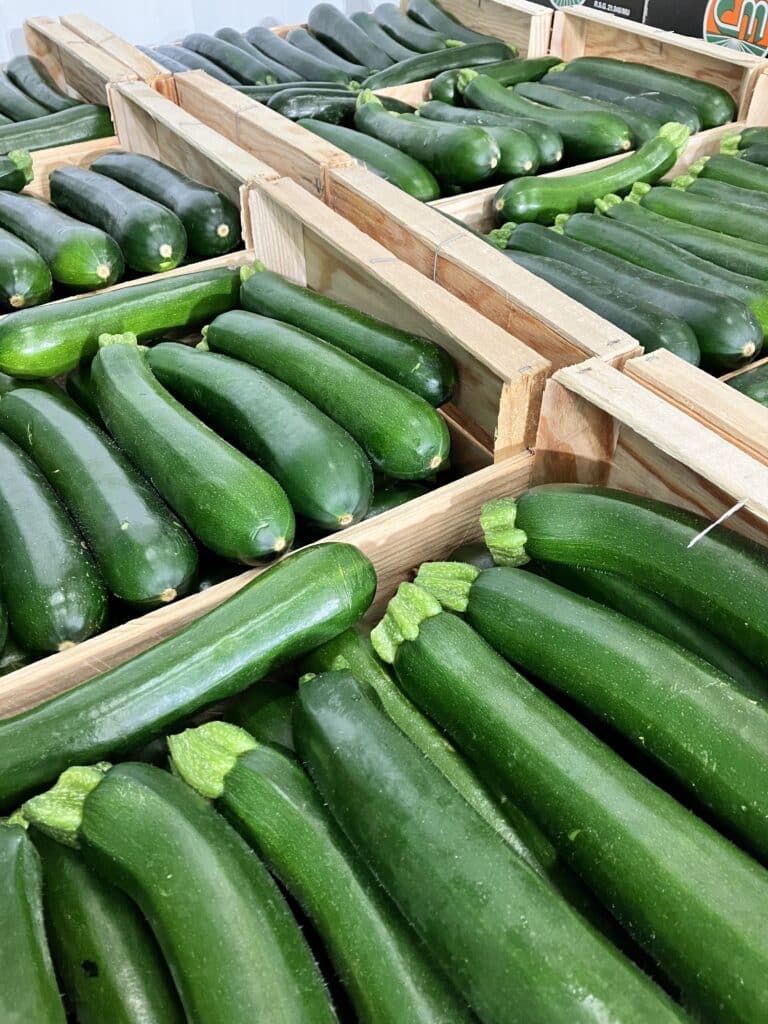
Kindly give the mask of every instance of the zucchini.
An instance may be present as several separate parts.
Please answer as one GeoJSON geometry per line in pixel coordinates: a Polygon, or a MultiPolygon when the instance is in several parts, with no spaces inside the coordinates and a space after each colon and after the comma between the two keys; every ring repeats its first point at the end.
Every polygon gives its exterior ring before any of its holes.
{"type": "MultiPolygon", "coordinates": [[[[482,73],[494,79],[506,88],[524,82],[538,81],[554,66],[560,62],[559,57],[536,57],[538,58],[522,59],[516,58],[483,65],[482,73]]],[[[457,104],[462,101],[457,86],[461,66],[437,74],[430,84],[429,95],[432,100],[440,101],[450,104],[457,104]]]]}
{"type": "Polygon", "coordinates": [[[187,1019],[214,1024],[266,1020],[280,1024],[331,1024],[336,1020],[319,973],[297,925],[274,882],[234,829],[203,799],[179,779],[153,765],[127,762],[121,765],[75,768],[65,773],[53,789],[26,803],[24,812],[37,828],[62,843],[79,847],[86,864],[133,899],[150,925],[173,975],[187,1019]]]}
{"type": "Polygon", "coordinates": [[[32,663],[37,660],[39,656],[20,647],[13,637],[8,633],[5,644],[0,652],[0,676],[8,675],[25,666],[32,663]]]}
{"type": "Polygon", "coordinates": [[[179,328],[191,329],[239,303],[240,267],[225,267],[152,280],[146,283],[131,285],[114,292],[82,296],[66,301],[67,318],[61,317],[61,306],[55,305],[20,311],[12,317],[0,321],[0,371],[27,378],[50,377],[66,372],[96,354],[99,334],[131,331],[141,340],[159,336],[168,331],[179,328]]]}
{"type": "Polygon", "coordinates": [[[66,1016],[59,994],[48,945],[43,918],[42,875],[39,855],[22,824],[0,822],[0,919],[4,923],[0,935],[0,961],[3,965],[4,982],[0,990],[0,1018],[10,1024],[65,1024],[66,1016]]]}
{"type": "Polygon", "coordinates": [[[221,38],[199,33],[191,33],[182,40],[182,47],[207,58],[216,64],[241,83],[251,85],[267,84],[270,80],[269,68],[256,57],[237,46],[221,38]]]}
{"type": "MultiPolygon", "coordinates": [[[[243,50],[248,54],[258,60],[267,70],[270,77],[275,83],[282,84],[302,81],[302,76],[259,51],[244,35],[231,28],[223,28],[215,32],[215,38],[223,40],[243,50]]],[[[245,86],[239,88],[246,89],[266,88],[266,86],[245,86]]]]}
{"type": "Polygon", "coordinates": [[[509,90],[494,80],[471,69],[464,69],[458,78],[458,88],[466,104],[483,109],[526,117],[548,125],[560,133],[564,141],[566,156],[576,161],[589,161],[630,150],[632,143],[631,132],[626,122],[612,114],[601,111],[573,111],[563,112],[525,99],[513,90],[509,90]]]}
{"type": "Polygon", "coordinates": [[[697,108],[704,129],[716,127],[734,120],[736,113],[736,105],[732,96],[725,89],[699,79],[643,64],[601,57],[580,57],[567,66],[599,77],[604,74],[612,80],[628,88],[628,92],[659,90],[680,97],[697,108]]]}
{"type": "Polygon", "coordinates": [[[320,121],[335,125],[345,122],[351,123],[356,109],[356,96],[348,91],[344,94],[323,94],[315,91],[297,87],[289,89],[284,89],[270,98],[266,104],[273,110],[294,121],[309,120],[320,121]]]}
{"type": "Polygon", "coordinates": [[[325,82],[305,82],[300,81],[259,86],[237,86],[237,91],[252,98],[265,103],[275,95],[290,90],[294,92],[315,92],[319,94],[340,96],[355,95],[354,91],[348,86],[325,82]]]}
{"type": "Polygon", "coordinates": [[[714,204],[710,198],[689,193],[680,188],[664,187],[651,188],[643,183],[637,183],[629,197],[653,212],[696,226],[724,233],[738,239],[755,242],[763,246],[768,246],[768,228],[762,219],[740,204],[720,202],[714,204]]]}
{"type": "Polygon", "coordinates": [[[219,556],[256,565],[290,548],[294,533],[294,516],[287,497],[276,480],[192,415],[158,383],[141,351],[124,336],[103,336],[91,369],[98,405],[110,433],[189,529],[208,548],[219,556]]]}
{"type": "Polygon", "coordinates": [[[348,672],[331,672],[317,677],[301,687],[293,724],[298,750],[331,813],[411,924],[432,956],[485,1024],[506,1024],[522,1020],[595,1021],[594,1009],[584,1003],[584,991],[608,1015],[627,1021],[676,1021],[679,1015],[650,981],[597,934],[523,861],[493,835],[449,783],[388,718],[369,691],[348,672]],[[392,856],[391,839],[395,837],[402,855],[392,856]]]}
{"type": "Polygon", "coordinates": [[[761,404],[768,406],[768,372],[765,363],[736,376],[726,381],[727,384],[761,404]]]}
{"type": "Polygon", "coordinates": [[[176,992],[155,939],[134,903],[85,864],[79,854],[42,834],[36,833],[35,844],[41,859],[44,883],[44,909],[53,960],[69,1005],[79,1024],[102,1024],[109,1020],[127,1024],[182,1024],[185,1020],[176,992]]]}
{"type": "Polygon", "coordinates": [[[419,53],[430,53],[446,48],[447,41],[445,36],[414,21],[408,17],[393,3],[380,3],[373,10],[373,17],[390,36],[403,45],[419,53]]]}
{"type": "Polygon", "coordinates": [[[372,500],[365,518],[370,519],[396,508],[416,498],[428,493],[428,488],[420,484],[408,482],[391,482],[375,488],[372,500]]]}
{"type": "Polygon", "coordinates": [[[132,466],[119,448],[62,392],[30,387],[15,389],[0,402],[0,427],[33,459],[74,520],[92,552],[107,588],[120,600],[139,606],[165,604],[188,589],[198,563],[195,545],[152,488],[132,466]]]}
{"type": "Polygon", "coordinates": [[[274,680],[262,680],[237,698],[226,712],[226,720],[242,728],[260,743],[269,744],[289,754],[294,752],[292,724],[292,716],[296,695],[296,688],[285,683],[274,680]]]}
{"type": "Polygon", "coordinates": [[[4,651],[9,637],[8,626],[8,619],[7,612],[4,605],[0,604],[0,651],[4,651]]]}
{"type": "Polygon", "coordinates": [[[523,98],[562,110],[581,110],[600,109],[616,115],[628,124],[632,133],[634,148],[641,146],[656,137],[663,123],[659,120],[650,118],[644,114],[619,105],[615,103],[579,96],[567,90],[538,82],[521,83],[515,90],[523,98]]]}
{"type": "Polygon", "coordinates": [[[409,0],[406,11],[409,18],[441,34],[447,38],[467,43],[486,42],[494,38],[470,29],[445,11],[436,3],[431,0],[409,0]]]}
{"type": "Polygon", "coordinates": [[[742,151],[739,155],[741,159],[751,163],[758,164],[764,167],[768,167],[768,145],[753,145],[742,151]]]}
{"type": "Polygon", "coordinates": [[[694,331],[701,351],[702,365],[717,370],[738,367],[761,350],[763,334],[760,324],[752,311],[744,302],[712,293],[706,289],[666,277],[537,225],[526,224],[514,230],[507,245],[541,256],[549,256],[567,263],[571,261],[612,288],[623,291],[635,299],[655,305],[688,323],[694,331]]]}
{"type": "Polygon", "coordinates": [[[709,157],[705,157],[692,166],[689,173],[702,178],[715,180],[746,189],[753,190],[761,194],[768,192],[768,168],[748,162],[735,156],[716,155],[709,157]]]}
{"type": "Polygon", "coordinates": [[[302,78],[310,80],[329,81],[347,84],[350,80],[350,76],[342,70],[312,56],[293,46],[266,27],[253,27],[246,34],[246,39],[260,52],[293,71],[302,78]]]}
{"type": "Polygon", "coordinates": [[[415,51],[401,44],[386,32],[371,14],[366,11],[358,11],[349,15],[349,20],[364,32],[372,44],[385,55],[390,58],[388,64],[408,59],[417,55],[415,51]]]}
{"type": "Polygon", "coordinates": [[[0,71],[0,112],[15,122],[22,122],[38,118],[50,113],[48,109],[21,90],[9,77],[4,71],[0,71]]]}
{"type": "Polygon", "coordinates": [[[0,312],[7,312],[37,305],[46,302],[50,297],[52,289],[52,277],[47,265],[38,252],[19,238],[0,228],[0,312]]]}
{"type": "Polygon", "coordinates": [[[424,165],[394,146],[349,128],[312,119],[301,118],[298,122],[302,127],[323,138],[363,163],[373,172],[419,200],[425,202],[440,198],[440,188],[434,176],[424,165]]]}
{"type": "Polygon", "coordinates": [[[174,771],[203,796],[214,799],[216,806],[263,859],[313,923],[350,998],[360,1024],[400,1024],[404,1021],[418,1021],[422,1024],[470,1024],[471,1013],[432,964],[430,956],[344,836],[309,779],[293,756],[255,741],[247,732],[226,723],[214,722],[168,738],[174,771]]]}
{"type": "Polygon", "coordinates": [[[623,615],[528,572],[506,567],[482,571],[455,563],[433,563],[423,567],[415,581],[437,597],[446,585],[451,585],[450,608],[464,612],[470,625],[502,656],[528,674],[582,706],[648,756],[729,834],[737,838],[741,845],[765,862],[768,851],[768,810],[764,775],[768,775],[768,688],[764,682],[760,701],[740,689],[734,680],[662,636],[623,615]]]}
{"type": "Polygon", "coordinates": [[[114,136],[115,132],[107,107],[83,104],[63,111],[48,114],[26,121],[0,126],[0,154],[19,149],[36,151],[114,136]]]}
{"type": "MultiPolygon", "coordinates": [[[[0,594],[7,611],[10,626],[21,645],[29,650],[49,652],[66,649],[99,631],[106,613],[106,593],[93,561],[61,504],[40,471],[28,456],[6,435],[0,433],[0,594]]],[[[10,392],[3,397],[3,402],[14,393],[10,392]]]]}
{"type": "MultiPolygon", "coordinates": [[[[500,126],[486,124],[481,128],[498,146],[500,154],[495,176],[504,181],[516,177],[535,174],[539,166],[538,148],[533,140],[524,132],[518,129],[504,125],[500,126]]],[[[419,120],[418,115],[403,115],[406,120],[419,120]]],[[[430,119],[419,119],[428,123],[430,119]]]]}
{"type": "Polygon", "coordinates": [[[516,222],[524,221],[552,225],[558,215],[592,211],[597,200],[608,193],[629,192],[637,181],[656,182],[674,165],[687,144],[688,132],[683,126],[670,124],[662,127],[657,136],[634,153],[603,167],[560,177],[547,177],[509,182],[500,189],[493,202],[498,219],[516,222]]]}
{"type": "Polygon", "coordinates": [[[112,151],[92,162],[91,170],[116,180],[125,186],[170,209],[181,221],[187,236],[189,252],[200,258],[210,258],[230,251],[241,243],[240,216],[238,208],[218,191],[191,179],[179,171],[151,157],[141,154],[112,151]]]}
{"type": "Polygon", "coordinates": [[[363,518],[371,501],[373,483],[371,467],[361,448],[342,428],[290,387],[256,368],[218,354],[196,350],[182,344],[161,344],[149,352],[149,366],[160,382],[189,409],[268,472],[284,488],[296,515],[323,529],[338,530],[363,518]]]}
{"type": "Polygon", "coordinates": [[[222,69],[218,65],[199,54],[180,46],[166,46],[157,47],[157,53],[180,63],[188,70],[203,70],[219,81],[232,86],[239,85],[239,80],[222,69]]]}
{"type": "Polygon", "coordinates": [[[90,365],[83,364],[66,375],[65,388],[68,395],[91,419],[99,427],[106,430],[97,405],[90,370],[90,365]]]}
{"type": "Polygon", "coordinates": [[[18,193],[33,179],[32,160],[29,153],[23,150],[16,150],[0,157],[0,191],[10,191],[18,193]]]}
{"type": "MultiPolygon", "coordinates": [[[[515,264],[543,279],[608,321],[634,337],[649,352],[663,347],[674,353],[680,358],[694,365],[700,365],[701,354],[697,338],[690,326],[680,318],[669,314],[657,306],[639,299],[619,286],[613,287],[605,280],[587,272],[570,260],[556,259],[530,251],[527,247],[524,251],[515,250],[506,254],[515,264]]],[[[523,244],[524,233],[513,241],[514,245],[523,244]]]]}
{"type": "Polygon", "coordinates": [[[341,13],[332,3],[320,3],[312,7],[307,18],[307,26],[311,33],[327,46],[335,50],[349,60],[371,69],[384,69],[393,64],[395,60],[352,20],[341,13]]]}
{"type": "Polygon", "coordinates": [[[211,349],[243,360],[278,378],[298,391],[350,433],[362,446],[378,471],[398,479],[420,479],[429,476],[444,466],[448,456],[450,440],[444,421],[426,401],[375,371],[353,356],[298,328],[252,313],[233,310],[216,318],[207,329],[206,342],[211,349]]]}
{"type": "Polygon", "coordinates": [[[174,74],[180,73],[184,73],[189,70],[188,66],[162,52],[158,49],[155,49],[144,46],[136,46],[137,49],[165,69],[170,71],[174,74]]]}
{"type": "Polygon", "coordinates": [[[743,150],[755,145],[763,145],[768,144],[768,128],[761,126],[739,128],[736,133],[725,137],[721,144],[721,153],[728,155],[736,155],[739,150],[743,150]]]}
{"type": "MultiPolygon", "coordinates": [[[[418,602],[432,617],[410,613],[400,621],[412,639],[398,641],[380,627],[375,635],[379,650],[394,663],[400,685],[473,762],[494,772],[499,789],[537,822],[561,854],[680,989],[686,1005],[698,1015],[745,1022],[762,1019],[768,1009],[768,999],[763,982],[768,961],[768,943],[764,923],[768,907],[768,882],[763,868],[653,784],[518,673],[465,622],[447,612],[437,613],[422,590],[418,602]],[[663,877],[664,900],[647,898],[663,877]],[[733,962],[739,963],[740,985],[732,985],[733,962]]],[[[631,556],[637,548],[622,537],[622,554],[631,556]]],[[[650,1010],[647,1020],[660,1019],[650,1010]]],[[[562,1014],[551,1019],[573,1019],[562,1014]]]]}
{"type": "Polygon", "coordinates": [[[360,81],[370,73],[370,69],[358,64],[348,61],[326,46],[303,28],[298,28],[290,31],[286,37],[287,42],[322,61],[332,66],[338,67],[353,79],[360,81]]]}
{"type": "Polygon", "coordinates": [[[5,71],[10,81],[29,97],[50,112],[57,112],[79,106],[80,101],[62,92],[51,77],[42,61],[25,53],[12,58],[5,67],[5,71]]]}
{"type": "Polygon", "coordinates": [[[422,337],[392,327],[384,322],[312,290],[296,284],[256,262],[254,273],[243,273],[240,300],[244,309],[299,327],[343,350],[420,396],[436,407],[449,399],[455,383],[455,365],[449,355],[436,344],[422,337]]]}
{"type": "Polygon", "coordinates": [[[50,175],[51,202],[66,213],[102,229],[117,241],[124,255],[127,265],[138,272],[154,273],[175,268],[186,255],[187,239],[183,224],[173,212],[116,181],[81,167],[69,166],[56,169],[50,175]]]}
{"type": "Polygon", "coordinates": [[[696,195],[708,197],[717,202],[733,203],[750,207],[753,211],[765,214],[768,210],[768,192],[762,192],[754,189],[733,185],[717,179],[703,176],[697,176],[692,173],[676,178],[672,183],[673,187],[677,187],[696,195]]]}
{"type": "Polygon", "coordinates": [[[41,788],[74,763],[119,755],[145,744],[192,714],[251,686],[277,666],[301,656],[352,626],[370,605],[377,585],[372,563],[355,547],[342,543],[314,545],[292,555],[262,573],[218,607],[132,659],[19,715],[0,721],[0,806],[5,808],[41,788]]]}
{"type": "Polygon", "coordinates": [[[437,122],[412,123],[386,110],[380,100],[367,88],[359,94],[355,116],[355,128],[401,150],[424,164],[440,180],[459,185],[472,185],[483,181],[495,172],[500,160],[500,151],[497,143],[480,128],[475,126],[445,124],[437,122]]]}
{"type": "Polygon", "coordinates": [[[417,55],[378,72],[369,77],[363,84],[364,88],[375,90],[434,78],[442,72],[456,69],[467,68],[509,60],[516,56],[516,49],[501,42],[492,41],[481,43],[468,44],[458,47],[452,47],[429,54],[417,55]]]}

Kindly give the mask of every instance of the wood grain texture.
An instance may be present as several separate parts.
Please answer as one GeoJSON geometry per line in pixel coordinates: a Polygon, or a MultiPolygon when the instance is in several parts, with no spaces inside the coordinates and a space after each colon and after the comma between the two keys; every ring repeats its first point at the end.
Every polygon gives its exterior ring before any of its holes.
{"type": "Polygon", "coordinates": [[[46,150],[38,150],[31,153],[33,177],[30,183],[25,186],[24,192],[49,201],[50,196],[49,175],[55,169],[62,166],[89,167],[93,160],[120,146],[117,137],[102,138],[46,150]]]}
{"type": "Polygon", "coordinates": [[[166,96],[172,84],[173,76],[168,70],[144,53],[97,21],[84,14],[61,15],[60,22],[86,41],[96,46],[123,65],[131,72],[135,73],[140,80],[145,82],[166,96]]]}

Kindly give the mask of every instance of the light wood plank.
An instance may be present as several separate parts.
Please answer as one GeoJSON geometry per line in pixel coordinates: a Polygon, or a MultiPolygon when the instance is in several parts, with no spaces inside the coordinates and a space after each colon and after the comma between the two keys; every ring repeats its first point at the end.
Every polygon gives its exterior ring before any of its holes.
{"type": "Polygon", "coordinates": [[[140,80],[150,84],[159,91],[165,93],[167,87],[162,84],[173,77],[168,70],[137,48],[94,19],[84,14],[61,15],[61,24],[70,29],[86,41],[98,47],[137,75],[140,80]]]}
{"type": "Polygon", "coordinates": [[[33,180],[25,187],[24,192],[34,195],[47,201],[50,197],[49,176],[54,169],[63,166],[71,166],[88,167],[94,160],[119,146],[117,136],[95,140],[91,140],[66,146],[62,146],[51,149],[34,151],[32,155],[33,180]]]}

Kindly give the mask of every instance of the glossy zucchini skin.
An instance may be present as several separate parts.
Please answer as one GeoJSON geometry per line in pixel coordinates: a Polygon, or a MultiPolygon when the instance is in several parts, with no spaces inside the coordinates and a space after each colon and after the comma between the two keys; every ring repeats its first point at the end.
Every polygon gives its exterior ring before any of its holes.
{"type": "Polygon", "coordinates": [[[0,991],[0,1017],[9,1024],[65,1024],[66,1017],[60,997],[47,942],[43,918],[41,866],[39,856],[24,828],[18,824],[0,823],[0,919],[4,923],[0,935],[0,961],[4,966],[4,982],[0,991]]]}
{"type": "Polygon", "coordinates": [[[326,63],[290,44],[267,28],[255,27],[248,30],[245,37],[258,51],[289,68],[302,78],[312,80],[336,82],[347,85],[351,76],[339,68],[326,63]]]}
{"type": "Polygon", "coordinates": [[[418,55],[377,72],[364,81],[363,87],[373,90],[434,78],[442,72],[455,69],[468,68],[508,60],[516,56],[516,51],[502,42],[491,41],[482,43],[472,43],[459,47],[452,47],[429,54],[418,55]]]}
{"type": "Polygon", "coordinates": [[[33,840],[41,859],[44,883],[44,908],[53,959],[69,1004],[79,1024],[103,1024],[107,1020],[123,1024],[184,1024],[185,1019],[169,974],[155,939],[134,903],[114,886],[104,881],[86,865],[79,854],[37,831],[33,840]]]}
{"type": "Polygon", "coordinates": [[[244,309],[299,327],[347,352],[437,407],[449,399],[455,383],[456,372],[454,362],[443,349],[425,338],[400,330],[349,306],[290,281],[286,278],[257,264],[256,272],[243,277],[240,298],[244,309]]]}
{"type": "Polygon", "coordinates": [[[702,178],[716,180],[746,189],[754,190],[760,193],[768,193],[768,168],[748,162],[739,157],[724,155],[718,155],[709,157],[702,161],[703,165],[697,174],[702,178]]]}
{"type": "Polygon", "coordinates": [[[740,152],[739,157],[743,160],[752,163],[760,165],[764,167],[768,167],[768,145],[763,144],[761,145],[752,145],[740,152]]]}
{"type": "Polygon", "coordinates": [[[204,70],[214,78],[226,84],[234,86],[239,85],[239,80],[221,68],[212,61],[199,54],[179,46],[161,46],[156,49],[158,53],[182,64],[187,69],[204,70]]]}
{"type": "Polygon", "coordinates": [[[349,19],[368,36],[371,43],[390,59],[389,63],[401,61],[416,56],[416,51],[404,46],[386,32],[371,14],[366,11],[358,11],[349,15],[349,19]]]}
{"type": "Polygon", "coordinates": [[[0,112],[15,122],[20,122],[34,119],[44,116],[50,112],[47,108],[22,91],[8,76],[6,72],[0,70],[0,112]]]}
{"type": "Polygon", "coordinates": [[[245,730],[259,743],[268,744],[289,754],[294,752],[292,725],[292,716],[296,695],[296,688],[283,682],[263,680],[243,694],[231,704],[226,713],[226,720],[245,730]]]}
{"type": "Polygon", "coordinates": [[[269,80],[269,71],[266,65],[240,47],[233,44],[220,37],[216,37],[200,33],[191,33],[182,40],[182,47],[203,56],[212,61],[242,83],[250,85],[267,84],[269,80]]]}
{"type": "Polygon", "coordinates": [[[137,472],[119,448],[64,393],[34,388],[17,388],[0,402],[0,426],[34,461],[73,518],[93,554],[107,588],[118,598],[131,604],[150,607],[168,602],[188,589],[198,563],[194,543],[145,479],[137,472]]]}
{"type": "Polygon", "coordinates": [[[427,202],[440,197],[440,187],[434,175],[422,164],[396,147],[352,129],[339,125],[333,125],[313,119],[302,118],[297,122],[303,127],[337,146],[345,152],[361,161],[375,173],[421,201],[427,202]]]}
{"type": "Polygon", "coordinates": [[[505,253],[514,263],[544,279],[566,294],[634,337],[648,352],[664,347],[692,365],[700,365],[701,353],[696,336],[690,326],[680,318],[665,313],[663,309],[629,295],[624,289],[610,286],[606,281],[586,272],[572,262],[539,254],[537,244],[526,244],[525,233],[518,228],[519,236],[510,240],[515,250],[505,253]],[[524,250],[517,249],[517,245],[525,245],[524,250]]]}
{"type": "Polygon", "coordinates": [[[350,433],[364,449],[378,471],[399,479],[423,479],[441,468],[447,459],[450,443],[445,423],[428,403],[345,352],[298,328],[252,313],[234,310],[217,318],[208,328],[206,339],[211,349],[249,362],[293,387],[350,433]]]}
{"type": "Polygon", "coordinates": [[[360,81],[370,74],[370,70],[362,65],[348,61],[326,46],[303,28],[296,28],[287,34],[286,39],[290,44],[326,63],[339,68],[352,78],[360,81]]]}
{"type": "Polygon", "coordinates": [[[377,487],[365,518],[370,519],[400,506],[429,492],[427,488],[417,483],[392,483],[384,486],[377,487]]]}
{"type": "Polygon", "coordinates": [[[189,70],[189,67],[177,60],[163,53],[159,50],[144,46],[136,46],[139,50],[158,64],[173,73],[184,73],[189,70]]]}
{"type": "MultiPolygon", "coordinates": [[[[754,211],[758,211],[763,214],[768,212],[768,194],[754,189],[733,185],[713,178],[703,177],[693,177],[689,184],[685,185],[685,190],[695,195],[707,196],[716,201],[738,204],[748,206],[754,211]]],[[[686,179],[677,179],[681,186],[686,179]]]]}
{"type": "MultiPolygon", "coordinates": [[[[483,125],[482,129],[497,144],[499,151],[499,160],[494,173],[498,179],[504,181],[517,177],[535,174],[539,166],[538,148],[530,137],[521,130],[504,125],[483,125]]],[[[425,119],[415,115],[402,115],[402,119],[429,123],[430,119],[425,119]]]]}
{"type": "Polygon", "coordinates": [[[370,693],[349,672],[332,672],[317,677],[301,687],[293,725],[298,751],[334,817],[445,972],[483,1023],[503,1024],[523,1020],[596,1021],[600,1016],[576,994],[586,987],[595,1002],[622,1020],[678,1021],[678,1014],[648,979],[598,936],[542,879],[493,835],[451,786],[391,722],[370,693]],[[438,897],[448,891],[453,894],[450,902],[438,897]],[[397,854],[392,852],[392,836],[397,837],[397,854]]]}
{"type": "Polygon", "coordinates": [[[740,204],[722,202],[715,204],[709,198],[693,194],[678,188],[658,186],[645,193],[640,200],[641,205],[655,213],[693,225],[724,233],[735,238],[755,242],[768,248],[768,228],[762,218],[755,217],[749,209],[740,204]]]}
{"type": "Polygon", "coordinates": [[[0,126],[0,153],[21,149],[33,151],[109,137],[116,134],[107,107],[83,104],[69,109],[36,117],[30,120],[0,126]]]}
{"type": "Polygon", "coordinates": [[[763,126],[753,126],[740,129],[735,136],[728,136],[724,142],[729,150],[733,148],[740,150],[756,145],[768,144],[768,129],[763,126]]]}
{"type": "Polygon", "coordinates": [[[768,377],[766,373],[766,368],[764,364],[728,380],[727,384],[761,404],[768,406],[768,377]]]}
{"type": "Polygon", "coordinates": [[[311,92],[316,91],[320,95],[326,96],[331,94],[339,96],[354,95],[353,91],[348,86],[325,82],[312,82],[298,81],[296,82],[284,82],[260,86],[237,86],[237,91],[261,102],[266,102],[277,94],[290,90],[294,92],[311,92]]]}
{"type": "Polygon", "coordinates": [[[172,329],[194,327],[238,304],[240,284],[239,268],[222,268],[208,271],[194,272],[127,287],[118,293],[96,294],[71,299],[67,305],[67,318],[63,319],[55,307],[45,306],[20,311],[11,318],[0,322],[0,371],[26,378],[52,377],[72,369],[96,353],[99,336],[103,333],[118,334],[130,329],[140,340],[158,336],[172,329]]]}
{"type": "Polygon", "coordinates": [[[634,149],[655,138],[663,122],[649,117],[642,113],[611,102],[579,96],[567,90],[538,82],[522,83],[517,88],[517,93],[526,99],[562,110],[584,110],[595,109],[604,110],[619,117],[628,124],[632,133],[634,149]]]}
{"type": "Polygon", "coordinates": [[[38,252],[19,238],[4,229],[0,229],[0,312],[10,312],[26,307],[30,307],[46,302],[50,297],[52,289],[52,277],[47,265],[38,252]]]}
{"type": "Polygon", "coordinates": [[[249,564],[259,564],[290,548],[295,530],[294,513],[281,486],[266,472],[233,447],[178,403],[153,375],[146,359],[135,344],[110,344],[100,349],[91,367],[98,407],[109,430],[121,447],[200,542],[220,556],[249,564]]]}
{"type": "Polygon", "coordinates": [[[5,67],[5,72],[12,83],[29,97],[50,112],[57,112],[81,105],[79,100],[65,94],[58,88],[41,61],[34,57],[22,53],[12,58],[5,67]]]}
{"type": "Polygon", "coordinates": [[[20,150],[0,156],[0,190],[16,192],[21,191],[33,178],[31,157],[26,151],[20,150]]]}
{"type": "Polygon", "coordinates": [[[356,97],[352,92],[326,94],[297,87],[294,89],[284,90],[268,99],[267,106],[293,121],[309,120],[320,121],[335,125],[352,122],[356,106],[356,97]]]}
{"type": "MultiPolygon", "coordinates": [[[[226,41],[240,48],[260,62],[266,68],[271,79],[276,83],[302,82],[302,76],[284,65],[263,53],[250,43],[245,35],[230,28],[223,28],[215,32],[215,37],[226,41]]],[[[265,88],[265,86],[246,86],[240,88],[265,88]]]]}
{"type": "Polygon", "coordinates": [[[0,654],[0,676],[7,675],[37,660],[41,656],[31,652],[27,651],[20,647],[13,637],[9,633],[6,638],[4,646],[0,654]]]}
{"type": "Polygon", "coordinates": [[[0,594],[7,609],[10,626],[22,646],[35,651],[54,652],[71,646],[93,635],[101,627],[106,611],[106,592],[92,559],[55,494],[31,459],[6,435],[0,434],[0,594]]]}
{"type": "Polygon", "coordinates": [[[320,3],[312,7],[307,18],[308,28],[321,42],[340,53],[348,59],[371,69],[383,69],[392,65],[397,58],[391,56],[352,20],[341,13],[332,3],[320,3]]]}
{"type": "Polygon", "coordinates": [[[64,212],[102,229],[115,239],[123,252],[127,265],[138,272],[155,273],[175,268],[186,255],[187,239],[183,224],[175,213],[160,204],[101,174],[79,167],[71,166],[55,169],[50,176],[51,200],[64,212]]]}
{"type": "Polygon", "coordinates": [[[79,407],[82,411],[86,413],[95,424],[104,430],[106,430],[97,405],[90,373],[90,365],[83,364],[66,375],[65,384],[66,392],[79,407]]]}
{"type": "Polygon", "coordinates": [[[424,53],[430,53],[446,48],[446,38],[440,33],[419,24],[408,17],[394,3],[380,3],[373,10],[373,16],[386,32],[403,45],[417,52],[424,53]]]}
{"type": "Polygon", "coordinates": [[[187,237],[189,253],[200,258],[208,258],[227,253],[241,243],[240,214],[236,206],[218,191],[195,181],[169,166],[146,155],[113,151],[99,158],[91,164],[91,170],[116,180],[125,186],[170,209],[182,222],[187,237]]]}
{"type": "Polygon", "coordinates": [[[172,760],[176,772],[203,795],[215,797],[216,806],[277,876],[314,924],[349,995],[360,1024],[400,1024],[404,1021],[417,1021],[421,1024],[470,1024],[473,1016],[437,969],[411,929],[348,842],[295,757],[263,744],[256,744],[248,734],[219,722],[169,738],[172,760]],[[226,749],[231,768],[224,777],[211,760],[226,749]]]}
{"type": "Polygon", "coordinates": [[[461,41],[467,43],[488,41],[494,37],[471,30],[430,0],[409,0],[407,7],[407,13],[408,17],[425,26],[443,34],[446,38],[461,41]]]}
{"type": "Polygon", "coordinates": [[[150,368],[161,383],[190,410],[266,470],[284,489],[296,514],[323,529],[338,530],[363,518],[370,504],[373,490],[372,470],[366,455],[349,434],[292,388],[251,366],[216,353],[199,351],[180,344],[161,344],[148,353],[150,368]]]}
{"type": "MultiPolygon", "coordinates": [[[[558,57],[538,57],[527,59],[514,58],[483,65],[482,73],[494,79],[505,87],[510,87],[522,82],[538,81],[554,66],[560,62],[558,57]]],[[[430,84],[429,93],[431,99],[451,104],[461,104],[461,96],[457,88],[458,78],[461,68],[455,68],[442,72],[435,76],[430,84]]]]}

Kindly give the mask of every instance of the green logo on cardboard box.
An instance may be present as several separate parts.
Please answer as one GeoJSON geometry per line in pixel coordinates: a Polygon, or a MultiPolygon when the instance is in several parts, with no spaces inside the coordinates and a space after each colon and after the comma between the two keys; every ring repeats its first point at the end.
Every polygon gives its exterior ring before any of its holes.
{"type": "Polygon", "coordinates": [[[768,53],[768,0],[709,0],[704,19],[704,38],[709,42],[742,52],[762,57],[768,53]]]}
{"type": "Polygon", "coordinates": [[[551,5],[556,8],[564,8],[574,6],[579,6],[584,4],[586,0],[550,0],[551,5]]]}

